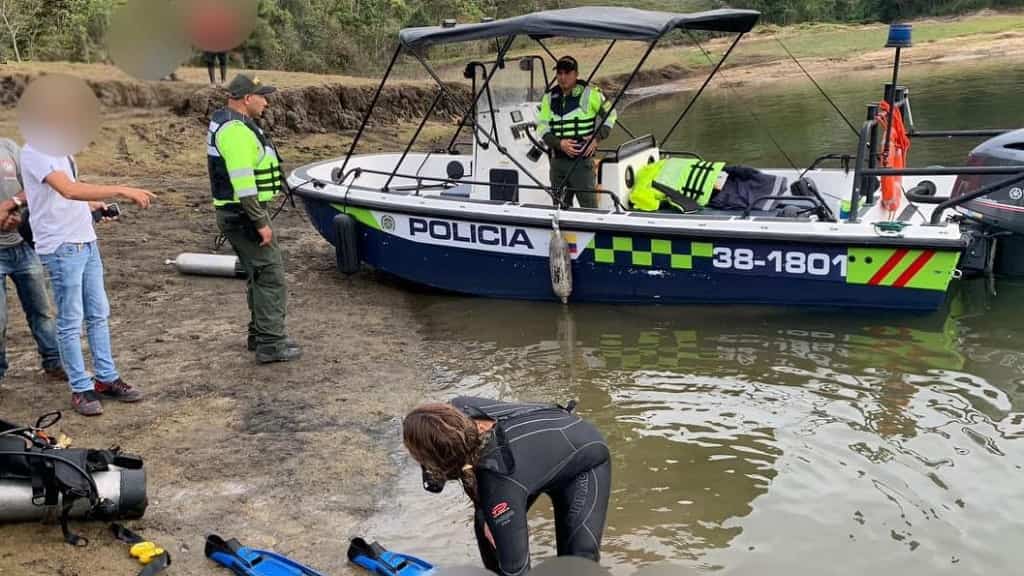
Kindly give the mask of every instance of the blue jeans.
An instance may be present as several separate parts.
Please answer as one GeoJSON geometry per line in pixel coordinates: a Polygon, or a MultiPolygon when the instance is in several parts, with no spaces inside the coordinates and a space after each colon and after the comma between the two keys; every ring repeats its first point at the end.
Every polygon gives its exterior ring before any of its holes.
{"type": "Polygon", "coordinates": [[[8,316],[6,293],[7,287],[6,278],[10,277],[15,287],[29,326],[37,345],[44,369],[53,369],[62,366],[57,343],[54,317],[47,293],[44,271],[33,249],[28,244],[23,243],[14,247],[0,248],[0,379],[4,378],[8,365],[6,354],[6,332],[8,316]]]}
{"type": "Polygon", "coordinates": [[[49,275],[57,306],[57,327],[58,345],[63,366],[68,375],[72,392],[82,392],[94,389],[93,377],[87,372],[81,344],[81,327],[84,319],[96,377],[102,382],[113,382],[119,378],[112,356],[111,343],[108,323],[109,305],[104,285],[103,267],[97,242],[87,243],[66,243],[61,245],[55,253],[39,255],[49,275]]]}

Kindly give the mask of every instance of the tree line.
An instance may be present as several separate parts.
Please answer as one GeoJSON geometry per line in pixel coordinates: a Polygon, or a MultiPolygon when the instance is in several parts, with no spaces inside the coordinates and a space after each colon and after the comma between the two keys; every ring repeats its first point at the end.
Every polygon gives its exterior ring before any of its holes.
{"type": "MultiPolygon", "coordinates": [[[[437,24],[450,17],[462,22],[474,22],[486,17],[504,17],[544,9],[562,8],[583,4],[623,4],[655,9],[686,11],[729,6],[757,9],[763,13],[765,23],[790,24],[807,21],[861,22],[883,21],[923,16],[956,14],[986,8],[1024,7],[1023,0],[554,0],[258,0],[259,16],[255,31],[234,56],[246,67],[315,72],[366,72],[382,65],[394,47],[396,31],[403,27],[437,24]]],[[[0,0],[0,61],[32,60],[105,61],[104,43],[113,11],[126,0],[0,0]]]]}
{"type": "Polygon", "coordinates": [[[1024,6],[1024,1],[1018,0],[734,0],[728,3],[733,6],[756,9],[762,12],[764,20],[777,24],[790,24],[808,21],[863,22],[890,22],[900,19],[958,14],[989,8],[1002,9],[1024,6]]]}

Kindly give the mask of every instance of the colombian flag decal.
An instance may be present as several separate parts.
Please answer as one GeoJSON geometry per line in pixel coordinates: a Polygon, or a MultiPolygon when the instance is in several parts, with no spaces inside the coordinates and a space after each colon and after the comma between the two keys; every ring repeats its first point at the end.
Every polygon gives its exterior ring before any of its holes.
{"type": "Polygon", "coordinates": [[[568,245],[570,254],[575,255],[578,253],[578,249],[577,236],[575,233],[564,233],[564,239],[568,245]]]}

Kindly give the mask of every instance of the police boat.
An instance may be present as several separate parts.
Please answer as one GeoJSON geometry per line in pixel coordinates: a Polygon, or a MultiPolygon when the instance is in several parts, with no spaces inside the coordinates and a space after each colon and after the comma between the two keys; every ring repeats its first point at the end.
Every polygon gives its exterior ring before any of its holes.
{"type": "Polygon", "coordinates": [[[699,151],[672,151],[662,147],[742,38],[759,21],[757,11],[725,9],[683,14],[614,7],[586,7],[538,12],[502,20],[402,29],[396,50],[346,156],[301,167],[288,175],[289,186],[302,200],[314,226],[335,247],[338,268],[347,275],[368,267],[416,284],[457,293],[497,298],[625,303],[740,303],[934,310],[943,305],[951,282],[965,271],[993,271],[995,239],[1016,231],[1005,229],[999,213],[1024,214],[1018,182],[1024,182],[1024,131],[920,132],[914,129],[908,88],[898,84],[900,49],[910,45],[909,26],[892,26],[889,45],[897,49],[892,81],[861,127],[857,153],[823,155],[805,170],[757,169],[758,194],[735,194],[727,205],[700,204],[668,194],[669,209],[640,211],[630,200],[654,166],[677,166],[681,160],[700,161],[699,151]],[[736,35],[730,47],[678,117],[665,119],[670,131],[660,141],[651,135],[632,135],[616,148],[597,151],[595,189],[575,192],[598,196],[597,208],[571,206],[562,201],[567,179],[550,182],[548,152],[537,132],[539,103],[553,82],[548,74],[556,58],[544,41],[554,37],[610,41],[591,78],[617,41],[644,42],[644,54],[614,97],[608,96],[613,108],[619,106],[647,58],[665,35],[680,30],[698,43],[697,34],[736,35]],[[438,85],[437,95],[411,140],[400,152],[355,154],[386,82],[402,54],[416,58],[438,85]],[[426,58],[431,46],[494,41],[496,58],[468,64],[465,74],[472,98],[446,149],[414,152],[417,139],[441,100],[454,96],[426,58]],[[970,167],[907,168],[906,154],[910,137],[979,137],[997,136],[981,147],[970,167]],[[538,44],[538,54],[513,58],[507,54],[517,38],[538,44]],[[841,168],[820,167],[833,160],[846,160],[841,168]],[[473,138],[469,150],[459,135],[473,138]]]}

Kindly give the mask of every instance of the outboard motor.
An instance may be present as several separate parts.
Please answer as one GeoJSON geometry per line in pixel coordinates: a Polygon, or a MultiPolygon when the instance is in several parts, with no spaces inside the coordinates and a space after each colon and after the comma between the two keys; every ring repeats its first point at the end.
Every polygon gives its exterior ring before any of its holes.
{"type": "MultiPolygon", "coordinates": [[[[974,227],[967,230],[974,239],[963,261],[965,271],[984,271],[1016,276],[1024,274],[1024,183],[1019,183],[996,191],[984,197],[969,201],[958,209],[974,221],[974,227]]],[[[1004,134],[982,143],[969,154],[968,166],[1021,166],[1024,170],[1024,128],[1004,134]]],[[[1006,179],[1007,175],[960,175],[953,187],[952,198],[956,198],[990,184],[1006,179]]]]}

